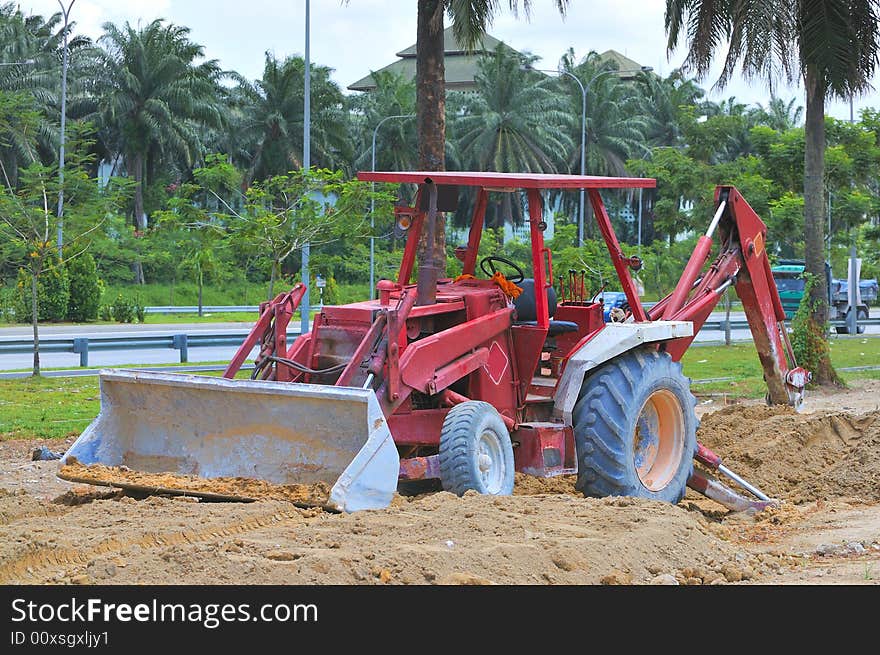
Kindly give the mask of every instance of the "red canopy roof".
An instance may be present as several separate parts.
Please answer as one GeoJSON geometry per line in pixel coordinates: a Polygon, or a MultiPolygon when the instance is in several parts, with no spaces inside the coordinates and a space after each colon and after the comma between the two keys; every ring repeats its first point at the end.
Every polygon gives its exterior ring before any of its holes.
{"type": "Polygon", "coordinates": [[[503,189],[569,189],[656,188],[656,180],[651,178],[608,177],[550,174],[480,172],[376,172],[362,171],[357,174],[357,178],[362,181],[396,183],[410,183],[421,184],[430,181],[442,185],[456,185],[503,189]]]}

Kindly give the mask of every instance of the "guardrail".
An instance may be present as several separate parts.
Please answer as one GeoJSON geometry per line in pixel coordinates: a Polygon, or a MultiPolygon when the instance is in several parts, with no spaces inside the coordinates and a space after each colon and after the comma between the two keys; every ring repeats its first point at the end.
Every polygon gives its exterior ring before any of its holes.
{"type": "MultiPolygon", "coordinates": [[[[714,330],[725,331],[728,321],[723,320],[718,321],[708,321],[704,323],[702,330],[714,330]]],[[[745,320],[729,320],[730,330],[743,329],[748,329],[750,324],[745,320]]],[[[870,318],[856,321],[859,327],[873,325],[880,325],[880,318],[870,318]]],[[[833,327],[848,327],[848,322],[844,320],[833,320],[828,323],[833,327]]]]}
{"type": "MultiPolygon", "coordinates": [[[[201,333],[195,334],[180,333],[176,334],[150,336],[73,338],[58,338],[48,337],[40,340],[40,352],[55,352],[80,354],[80,367],[88,367],[89,351],[157,349],[172,349],[180,351],[180,363],[188,363],[188,349],[196,347],[208,347],[239,346],[248,335],[248,331],[237,331],[220,334],[201,333]]],[[[0,340],[0,354],[26,354],[33,352],[33,339],[20,339],[18,340],[0,340]]],[[[724,331],[727,321],[707,321],[701,329],[713,331],[724,331]]],[[[729,321],[731,330],[749,329],[746,320],[729,321]]],[[[880,325],[880,317],[858,321],[859,326],[872,325],[880,325]]],[[[288,331],[288,337],[297,337],[301,332],[297,329],[288,331]]],[[[846,326],[846,321],[830,321],[831,326],[846,326]]]]}
{"type": "MultiPolygon", "coordinates": [[[[203,313],[256,313],[260,310],[258,305],[220,306],[209,306],[203,305],[202,309],[203,313]]],[[[172,314],[185,313],[187,314],[198,313],[198,306],[149,306],[144,308],[145,314],[172,314]]],[[[321,305],[311,305],[311,311],[319,311],[324,307],[321,305]]]]}
{"type": "MultiPolygon", "coordinates": [[[[188,363],[188,349],[192,347],[207,347],[240,346],[249,333],[246,331],[217,334],[179,334],[148,336],[73,338],[46,338],[40,340],[40,353],[56,352],[80,354],[80,367],[88,367],[89,351],[118,350],[165,349],[179,350],[181,363],[188,363]]],[[[0,340],[0,354],[25,354],[33,352],[33,339],[24,339],[20,340],[0,340]]],[[[299,330],[288,331],[288,337],[296,338],[300,334],[299,330]]]]}

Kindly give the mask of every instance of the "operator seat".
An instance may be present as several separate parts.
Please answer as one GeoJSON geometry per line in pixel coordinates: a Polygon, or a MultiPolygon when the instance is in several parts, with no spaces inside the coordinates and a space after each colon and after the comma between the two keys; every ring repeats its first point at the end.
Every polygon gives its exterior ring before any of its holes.
{"type": "MultiPolygon", "coordinates": [[[[513,325],[537,325],[536,302],[535,281],[530,277],[517,284],[522,289],[522,293],[513,301],[516,312],[516,319],[513,325]]],[[[570,321],[558,321],[552,320],[557,307],[557,297],[554,287],[548,287],[546,291],[550,318],[548,336],[552,337],[569,332],[577,332],[579,328],[578,324],[570,321]]]]}

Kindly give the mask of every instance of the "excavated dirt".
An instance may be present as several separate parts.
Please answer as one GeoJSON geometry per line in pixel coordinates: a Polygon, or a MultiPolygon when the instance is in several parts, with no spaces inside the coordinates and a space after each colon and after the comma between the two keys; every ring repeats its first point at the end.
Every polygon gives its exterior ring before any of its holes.
{"type": "Polygon", "coordinates": [[[698,437],[705,445],[722,455],[724,464],[759,487],[768,495],[798,504],[814,501],[846,498],[870,502],[880,502],[880,412],[875,411],[857,415],[840,412],[817,412],[800,416],[789,408],[772,408],[760,405],[748,406],[731,406],[703,417],[698,437]]]}
{"type": "Polygon", "coordinates": [[[178,491],[183,495],[199,495],[235,498],[243,500],[278,500],[311,506],[323,506],[328,502],[330,487],[325,483],[321,482],[310,485],[298,484],[278,485],[259,480],[237,477],[220,477],[207,479],[196,476],[167,473],[149,473],[134,471],[124,467],[112,467],[96,464],[86,466],[71,456],[59,472],[60,477],[78,482],[88,482],[93,484],[114,486],[127,485],[160,492],[165,490],[178,491]]]}
{"type": "MultiPolygon", "coordinates": [[[[701,405],[700,439],[720,454],[727,466],[783,502],[779,507],[755,515],[735,514],[691,491],[678,506],[626,498],[587,499],[574,488],[575,475],[542,480],[518,475],[513,497],[485,497],[470,492],[462,498],[443,492],[396,498],[388,509],[347,515],[299,507],[289,502],[301,495],[243,486],[241,479],[207,481],[206,491],[258,498],[250,503],[208,502],[193,496],[129,495],[118,489],[75,484],[58,480],[59,462],[29,462],[31,449],[41,445],[63,451],[64,442],[0,442],[0,583],[25,584],[206,584],[679,584],[876,583],[880,576],[880,389],[874,387],[820,395],[808,413],[798,414],[749,402],[723,407],[701,405]]],[[[143,486],[193,489],[194,480],[185,477],[180,487],[163,475],[161,480],[138,478],[126,480],[143,486]]],[[[133,473],[116,469],[102,471],[80,466],[98,477],[133,473]]]]}

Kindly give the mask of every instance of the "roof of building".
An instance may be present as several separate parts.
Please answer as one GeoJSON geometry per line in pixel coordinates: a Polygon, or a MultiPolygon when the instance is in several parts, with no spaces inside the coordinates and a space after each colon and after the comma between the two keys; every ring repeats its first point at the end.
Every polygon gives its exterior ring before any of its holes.
{"type": "MultiPolygon", "coordinates": [[[[485,34],[475,48],[469,51],[457,40],[451,27],[444,29],[444,57],[446,85],[447,89],[466,90],[475,88],[474,80],[479,59],[485,54],[494,52],[498,46],[510,49],[507,45],[489,34],[485,34]]],[[[400,59],[387,66],[379,70],[401,75],[407,79],[416,79],[416,43],[396,53],[400,59]]],[[[372,91],[376,86],[372,73],[348,86],[349,91],[372,91]]]]}
{"type": "Polygon", "coordinates": [[[603,63],[607,61],[612,61],[617,64],[618,70],[623,71],[619,76],[623,79],[631,79],[635,77],[636,73],[642,69],[642,65],[613,49],[609,49],[598,56],[603,63]]]}
{"type": "MultiPolygon", "coordinates": [[[[488,34],[484,34],[477,46],[469,52],[457,39],[451,27],[444,29],[444,56],[446,88],[452,90],[473,90],[476,86],[474,79],[478,69],[478,61],[483,55],[494,52],[498,46],[517,52],[500,40],[488,34]]],[[[378,72],[389,72],[414,81],[416,74],[416,43],[396,53],[400,59],[382,68],[378,72]]],[[[636,72],[642,68],[641,64],[612,49],[598,55],[601,61],[612,61],[616,63],[619,70],[624,72],[619,75],[623,79],[634,79],[636,72]]],[[[376,84],[371,73],[346,88],[352,91],[370,91],[376,88],[376,84]]]]}

